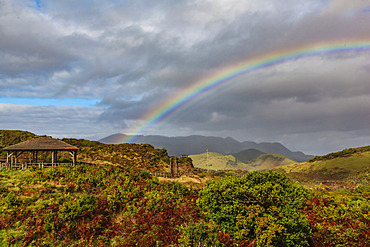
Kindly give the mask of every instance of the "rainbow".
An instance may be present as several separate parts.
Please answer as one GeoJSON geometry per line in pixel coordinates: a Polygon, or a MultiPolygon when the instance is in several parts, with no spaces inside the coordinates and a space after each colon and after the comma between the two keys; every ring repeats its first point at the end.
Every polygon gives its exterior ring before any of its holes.
{"type": "Polygon", "coordinates": [[[163,122],[189,107],[210,94],[225,87],[240,77],[262,69],[291,61],[309,57],[345,53],[370,51],[370,39],[364,41],[348,42],[343,41],[339,42],[322,43],[286,50],[282,50],[248,59],[241,63],[221,70],[194,83],[187,87],[180,90],[171,97],[146,113],[142,118],[142,124],[135,129],[136,134],[128,137],[124,142],[135,142],[143,134],[153,127],[163,122]]]}

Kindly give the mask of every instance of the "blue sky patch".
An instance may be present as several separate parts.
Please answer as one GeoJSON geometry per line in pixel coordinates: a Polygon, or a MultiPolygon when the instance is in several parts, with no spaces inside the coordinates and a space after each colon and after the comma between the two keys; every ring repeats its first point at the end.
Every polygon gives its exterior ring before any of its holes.
{"type": "Polygon", "coordinates": [[[100,100],[98,99],[74,99],[68,98],[62,99],[40,98],[22,98],[4,97],[0,97],[0,103],[4,103],[20,105],[26,105],[47,106],[75,106],[92,107],[96,105],[100,100]]]}

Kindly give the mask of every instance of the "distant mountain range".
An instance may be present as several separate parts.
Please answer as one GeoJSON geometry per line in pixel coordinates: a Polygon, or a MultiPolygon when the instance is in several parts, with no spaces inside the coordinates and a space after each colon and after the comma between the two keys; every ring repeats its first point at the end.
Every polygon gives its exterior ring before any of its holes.
{"type": "MultiPolygon", "coordinates": [[[[202,136],[198,135],[174,137],[170,137],[155,135],[149,135],[147,136],[142,136],[135,142],[141,144],[150,144],[157,148],[164,148],[167,150],[168,154],[172,156],[184,154],[190,155],[203,153],[208,149],[209,152],[215,152],[221,154],[235,154],[249,149],[253,149],[265,154],[275,153],[283,155],[297,162],[304,162],[315,156],[312,155],[307,155],[302,152],[296,151],[291,151],[281,144],[276,142],[272,143],[262,142],[264,143],[259,143],[248,141],[240,142],[230,137],[225,138],[219,137],[202,136]]],[[[126,134],[114,134],[98,140],[101,142],[107,144],[117,144],[122,143],[134,136],[124,135],[126,134]]],[[[256,157],[250,158],[253,159],[260,155],[255,154],[256,157]]],[[[238,159],[245,160],[245,159],[239,157],[238,159]]],[[[250,150],[245,152],[251,152],[250,150]]]]}

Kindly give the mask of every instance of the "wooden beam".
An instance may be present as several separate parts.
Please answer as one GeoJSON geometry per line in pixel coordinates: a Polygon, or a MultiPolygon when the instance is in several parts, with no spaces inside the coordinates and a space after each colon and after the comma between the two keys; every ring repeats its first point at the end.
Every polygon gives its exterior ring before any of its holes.
{"type": "Polygon", "coordinates": [[[73,165],[76,165],[77,161],[77,150],[74,150],[73,163],[73,165]]]}

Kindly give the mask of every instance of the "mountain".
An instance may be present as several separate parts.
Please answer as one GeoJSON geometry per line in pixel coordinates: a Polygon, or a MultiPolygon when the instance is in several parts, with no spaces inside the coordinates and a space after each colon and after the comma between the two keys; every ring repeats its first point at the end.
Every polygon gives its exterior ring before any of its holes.
{"type": "Polygon", "coordinates": [[[243,170],[254,171],[255,169],[247,164],[244,163],[235,158],[233,155],[225,155],[213,152],[208,152],[208,154],[206,153],[198,154],[188,156],[192,159],[194,167],[210,170],[243,170]]]}
{"type": "MultiPolygon", "coordinates": [[[[230,137],[225,138],[219,137],[204,136],[196,135],[189,136],[169,137],[156,135],[140,136],[136,141],[137,143],[146,144],[150,144],[157,148],[165,148],[171,156],[186,154],[190,155],[203,153],[208,149],[209,152],[214,152],[224,154],[237,153],[247,149],[254,149],[264,153],[277,153],[285,156],[298,162],[303,162],[315,156],[305,154],[301,152],[295,152],[291,151],[279,143],[259,143],[248,141],[244,142],[240,142],[230,137]]],[[[134,136],[119,134],[115,134],[99,140],[101,142],[108,144],[117,144],[125,142],[134,136]]]]}
{"type": "Polygon", "coordinates": [[[229,154],[232,155],[239,160],[245,163],[257,158],[265,153],[255,149],[247,149],[242,151],[241,151],[237,153],[233,153],[229,154]]]}
{"type": "Polygon", "coordinates": [[[114,134],[101,139],[98,141],[107,144],[120,144],[126,142],[126,139],[130,137],[129,136],[124,134],[118,133],[119,134],[114,134]]]}
{"type": "Polygon", "coordinates": [[[243,142],[242,144],[244,147],[244,149],[256,149],[260,151],[268,154],[271,153],[275,153],[283,155],[298,162],[304,162],[308,160],[309,159],[315,157],[312,155],[307,155],[302,152],[296,151],[291,151],[281,144],[276,142],[272,143],[265,143],[267,142],[262,143],[258,143],[247,141],[249,142],[243,142]]]}

